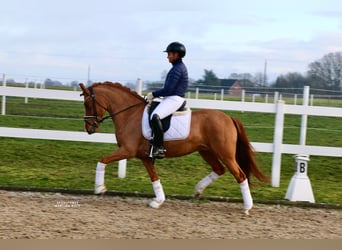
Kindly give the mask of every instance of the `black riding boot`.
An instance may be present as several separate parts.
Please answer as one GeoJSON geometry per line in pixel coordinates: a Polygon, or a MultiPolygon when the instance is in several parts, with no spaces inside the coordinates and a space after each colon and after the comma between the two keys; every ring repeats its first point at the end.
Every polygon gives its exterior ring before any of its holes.
{"type": "Polygon", "coordinates": [[[158,158],[162,158],[165,157],[165,151],[166,151],[163,146],[164,136],[163,127],[160,118],[157,114],[154,114],[151,121],[151,125],[153,133],[153,140],[152,145],[153,143],[152,157],[158,158]]]}

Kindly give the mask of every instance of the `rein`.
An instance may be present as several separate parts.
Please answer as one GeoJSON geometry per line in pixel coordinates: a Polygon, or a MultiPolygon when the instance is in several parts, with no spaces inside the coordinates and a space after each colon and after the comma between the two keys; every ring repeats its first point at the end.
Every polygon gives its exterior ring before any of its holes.
{"type": "Polygon", "coordinates": [[[93,98],[92,99],[93,108],[94,114],[91,116],[84,116],[84,121],[90,125],[94,127],[98,127],[98,126],[95,122],[92,124],[87,120],[91,119],[95,119],[97,123],[101,123],[105,120],[109,118],[113,118],[115,116],[132,108],[141,104],[146,103],[146,101],[144,100],[140,102],[133,104],[123,109],[104,117],[101,119],[98,118],[97,110],[96,108],[96,104],[97,104],[105,110],[108,111],[107,108],[97,101],[94,94],[93,87],[89,86],[88,89],[90,93],[89,97],[93,98]]]}

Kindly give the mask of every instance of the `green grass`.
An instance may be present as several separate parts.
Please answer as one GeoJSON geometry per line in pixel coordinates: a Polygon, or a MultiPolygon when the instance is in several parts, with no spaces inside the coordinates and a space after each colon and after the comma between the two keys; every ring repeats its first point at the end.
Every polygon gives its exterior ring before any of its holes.
{"type": "MultiPolygon", "coordinates": [[[[0,138],[0,185],[11,186],[31,186],[78,189],[93,189],[96,162],[103,156],[115,150],[117,146],[113,144],[57,141],[24,139],[0,138]]],[[[7,116],[0,116],[0,127],[12,127],[46,129],[73,131],[84,131],[83,112],[83,104],[79,102],[60,101],[37,99],[29,99],[29,104],[24,104],[24,99],[11,97],[7,101],[7,116]]],[[[156,166],[165,190],[166,194],[175,194],[192,195],[196,183],[211,171],[209,166],[205,164],[198,153],[179,158],[158,160],[156,166]]],[[[342,178],[342,163],[341,158],[311,156],[308,165],[308,171],[316,201],[326,203],[342,204],[342,187],[340,183],[342,178]]],[[[151,183],[144,167],[138,159],[129,159],[127,170],[127,176],[124,180],[117,177],[117,163],[109,164],[106,169],[106,185],[110,190],[152,193],[151,183]]],[[[342,123],[340,118],[320,117],[313,117],[309,116],[308,122],[307,145],[317,145],[342,147],[342,123]]],[[[226,112],[230,115],[238,117],[246,127],[247,133],[251,141],[260,142],[273,142],[274,115],[270,114],[246,112],[226,112]]],[[[251,189],[254,199],[280,200],[284,198],[290,180],[294,173],[294,156],[284,154],[282,159],[280,188],[274,188],[267,184],[261,184],[251,189]]],[[[206,189],[205,195],[223,196],[241,198],[239,187],[228,172],[206,189]]],[[[301,117],[296,115],[285,115],[284,143],[298,144],[299,138],[301,117]]],[[[267,175],[271,175],[272,154],[262,153],[257,153],[257,160],[260,167],[267,175]]],[[[101,125],[101,132],[114,133],[114,127],[110,120],[101,125]]]]}

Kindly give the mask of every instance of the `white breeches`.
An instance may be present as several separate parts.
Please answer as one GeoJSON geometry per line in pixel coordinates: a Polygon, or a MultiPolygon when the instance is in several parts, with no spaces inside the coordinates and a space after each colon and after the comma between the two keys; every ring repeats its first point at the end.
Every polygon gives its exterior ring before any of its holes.
{"type": "Polygon", "coordinates": [[[164,97],[162,101],[160,103],[151,114],[151,118],[152,118],[154,114],[158,114],[161,120],[162,119],[177,111],[180,108],[184,101],[184,98],[183,98],[179,96],[166,96],[168,97],[164,97]]]}

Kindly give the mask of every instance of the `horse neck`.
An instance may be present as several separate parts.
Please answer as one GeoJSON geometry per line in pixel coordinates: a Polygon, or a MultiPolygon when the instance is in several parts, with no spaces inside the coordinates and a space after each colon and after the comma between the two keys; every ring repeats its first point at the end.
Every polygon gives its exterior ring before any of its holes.
{"type": "Polygon", "coordinates": [[[126,121],[130,120],[131,117],[137,116],[137,112],[142,112],[144,105],[138,105],[131,107],[136,104],[143,103],[143,101],[132,94],[128,92],[118,89],[109,89],[102,92],[102,94],[105,98],[107,103],[107,110],[112,116],[116,126],[117,126],[121,123],[126,124],[126,121]]]}

